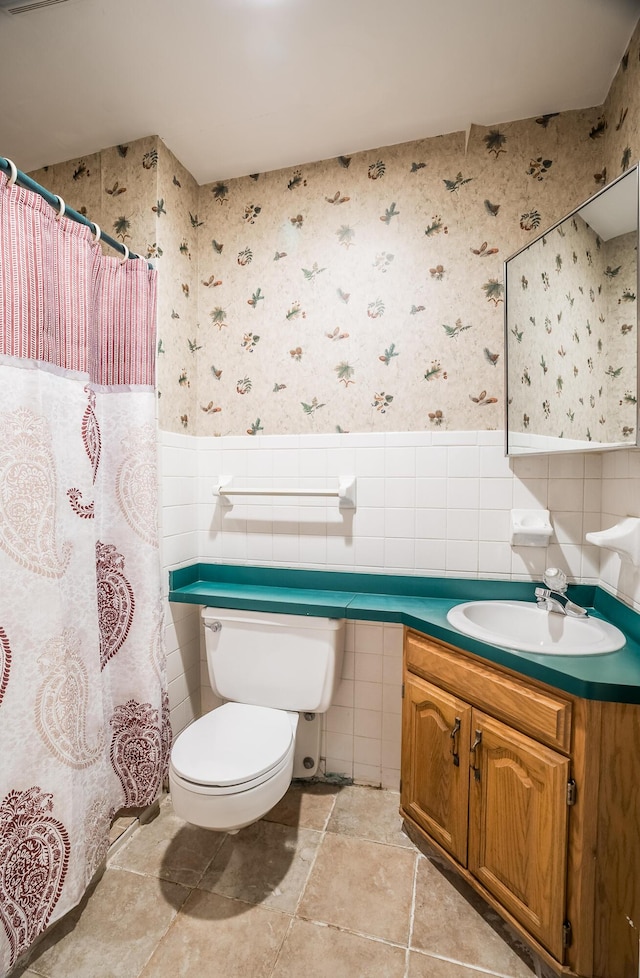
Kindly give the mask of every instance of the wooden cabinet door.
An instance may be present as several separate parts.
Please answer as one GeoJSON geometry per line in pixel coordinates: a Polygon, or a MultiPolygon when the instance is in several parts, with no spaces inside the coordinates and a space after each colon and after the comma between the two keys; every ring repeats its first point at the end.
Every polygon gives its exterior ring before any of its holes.
{"type": "Polygon", "coordinates": [[[557,960],[563,961],[563,925],[565,910],[568,823],[567,784],[569,777],[569,759],[475,709],[472,716],[471,745],[481,738],[479,746],[471,752],[468,868],[517,920],[550,951],[557,960]]]}
{"type": "Polygon", "coordinates": [[[469,780],[468,755],[471,709],[468,704],[419,678],[407,675],[403,705],[402,761],[402,805],[406,813],[436,841],[462,864],[466,866],[467,852],[468,804],[469,780]]]}

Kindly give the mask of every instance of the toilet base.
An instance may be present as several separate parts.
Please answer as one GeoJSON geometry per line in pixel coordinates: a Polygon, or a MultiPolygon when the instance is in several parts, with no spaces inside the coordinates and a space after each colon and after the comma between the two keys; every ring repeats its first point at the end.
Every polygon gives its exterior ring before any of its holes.
{"type": "Polygon", "coordinates": [[[170,794],[174,811],[179,817],[192,824],[219,832],[235,832],[261,819],[285,794],[291,782],[293,770],[294,751],[292,746],[284,766],[275,773],[273,777],[249,789],[235,793],[216,794],[202,786],[196,786],[182,779],[170,766],[169,773],[170,794]]]}

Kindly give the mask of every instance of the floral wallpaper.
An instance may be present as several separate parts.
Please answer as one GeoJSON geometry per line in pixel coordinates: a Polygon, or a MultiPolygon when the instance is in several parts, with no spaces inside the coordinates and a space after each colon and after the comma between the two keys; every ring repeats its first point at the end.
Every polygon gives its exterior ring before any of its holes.
{"type": "Polygon", "coordinates": [[[603,106],[482,127],[271,172],[231,178],[200,187],[156,135],[31,174],[133,249],[156,260],[160,273],[158,336],[159,421],[163,429],[202,435],[502,428],[504,407],[504,260],[629,166],[640,155],[640,35],[637,29],[603,106]]]}
{"type": "Polygon", "coordinates": [[[593,190],[596,148],[589,134],[597,120],[597,109],[485,128],[473,126],[468,141],[461,132],[274,172],[218,182],[200,189],[198,413],[195,423],[198,434],[236,434],[500,428],[503,414],[503,303],[502,264],[505,257],[566,211],[569,193],[576,202],[593,190]],[[571,147],[581,145],[578,168],[571,147]]]}
{"type": "Polygon", "coordinates": [[[512,259],[507,267],[510,395],[509,430],[600,443],[621,442],[634,431],[637,377],[635,353],[637,233],[633,232],[605,241],[577,213],[512,259]]]}
{"type": "Polygon", "coordinates": [[[197,401],[195,359],[199,349],[197,300],[198,294],[198,184],[162,142],[158,140],[159,161],[155,235],[155,255],[160,273],[158,277],[158,348],[157,365],[160,427],[176,431],[187,429],[191,418],[197,413],[197,401]]]}
{"type": "Polygon", "coordinates": [[[117,146],[82,158],[43,168],[30,174],[32,178],[54,193],[62,196],[66,203],[98,224],[104,232],[125,244],[136,253],[146,254],[145,242],[153,237],[155,217],[151,209],[154,202],[157,179],[158,137],[149,137],[130,144],[117,146]]]}
{"type": "Polygon", "coordinates": [[[611,86],[606,100],[602,108],[598,122],[598,130],[602,134],[596,138],[603,143],[604,151],[602,161],[602,184],[609,182],[632,166],[640,157],[640,22],[639,22],[611,86]]]}

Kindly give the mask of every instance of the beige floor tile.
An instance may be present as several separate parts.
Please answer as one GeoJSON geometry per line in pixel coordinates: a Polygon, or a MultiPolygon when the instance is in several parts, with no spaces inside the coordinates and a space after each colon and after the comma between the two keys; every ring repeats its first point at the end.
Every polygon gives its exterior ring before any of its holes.
{"type": "Polygon", "coordinates": [[[49,978],[137,978],[161,938],[167,930],[189,893],[187,889],[171,882],[158,880],[116,869],[108,869],[90,895],[58,924],[45,939],[30,964],[32,970],[49,978]]]}
{"type": "Polygon", "coordinates": [[[400,796],[397,792],[359,786],[343,787],[337,797],[326,831],[378,842],[413,848],[413,844],[402,830],[402,820],[399,814],[400,796]]]}
{"type": "Polygon", "coordinates": [[[195,889],[139,978],[237,978],[269,978],[280,947],[292,918],[278,912],[255,906],[251,907],[208,892],[195,889]]]}
{"type": "Polygon", "coordinates": [[[224,833],[218,833],[186,823],[175,814],[169,798],[165,798],[161,805],[160,814],[152,821],[139,827],[130,840],[110,859],[110,866],[125,869],[192,887],[196,885],[225,838],[224,833]]]}
{"type": "Polygon", "coordinates": [[[318,831],[261,821],[242,830],[234,836],[228,834],[197,887],[231,898],[274,908],[289,913],[294,912],[307,879],[322,836],[318,831]]]}
{"type": "MultiPolygon", "coordinates": [[[[444,874],[427,858],[420,856],[417,875],[414,920],[411,946],[464,964],[482,968],[515,978],[531,978],[533,973],[531,969],[495,930],[476,906],[459,891],[465,887],[458,881],[456,886],[450,877],[444,874]]],[[[487,912],[494,916],[488,907],[487,912]]]]}
{"type": "Polygon", "coordinates": [[[273,974],[273,978],[328,978],[404,978],[405,958],[404,949],[356,935],[327,926],[296,919],[287,936],[273,974]]]}
{"type": "Polygon", "coordinates": [[[341,791],[340,787],[330,784],[319,782],[311,782],[307,784],[292,784],[282,800],[269,812],[264,816],[265,820],[292,826],[298,826],[323,831],[331,813],[337,794],[341,791]]]}
{"type": "Polygon", "coordinates": [[[405,945],[408,939],[415,853],[406,849],[337,835],[325,834],[298,911],[301,916],[405,945]]]}

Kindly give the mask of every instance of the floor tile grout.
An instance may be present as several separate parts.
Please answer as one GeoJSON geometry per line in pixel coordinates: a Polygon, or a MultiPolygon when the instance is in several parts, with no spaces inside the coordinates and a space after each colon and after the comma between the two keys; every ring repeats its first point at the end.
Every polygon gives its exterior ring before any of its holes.
{"type": "Polygon", "coordinates": [[[502,972],[498,972],[485,968],[480,965],[470,963],[436,953],[417,948],[409,948],[410,953],[419,955],[428,959],[440,961],[462,967],[469,971],[492,978],[512,978],[512,976],[502,972]]]}
{"type": "Polygon", "coordinates": [[[221,833],[221,838],[214,852],[209,860],[205,862],[203,869],[195,883],[194,883],[192,888],[194,889],[198,888],[200,883],[206,874],[209,868],[217,856],[225,842],[228,836],[228,833],[221,833]]]}
{"type": "Polygon", "coordinates": [[[278,949],[271,969],[269,978],[275,974],[281,955],[295,922],[296,917],[292,916],[288,926],[283,936],[282,940],[278,949]]]}
{"type": "Polygon", "coordinates": [[[326,831],[321,832],[321,838],[317,847],[316,848],[308,870],[304,884],[301,888],[296,904],[294,912],[294,916],[297,916],[312,873],[318,857],[319,852],[325,837],[326,837],[326,831]]]}
{"type": "Polygon", "coordinates": [[[409,921],[409,929],[406,952],[405,959],[405,973],[404,978],[409,978],[410,961],[413,932],[416,901],[417,880],[419,860],[419,853],[415,853],[414,865],[412,885],[412,894],[409,921]]]}
{"type": "Polygon", "coordinates": [[[314,925],[323,927],[343,933],[352,935],[371,942],[388,946],[403,950],[407,950],[407,946],[403,943],[372,935],[359,930],[331,923],[303,915],[298,915],[294,918],[314,925]]]}
{"type": "MultiPolygon", "coordinates": [[[[140,978],[143,974],[153,957],[158,951],[163,943],[166,939],[179,916],[182,907],[181,907],[170,922],[164,933],[163,933],[150,951],[149,955],[141,968],[137,973],[136,978],[140,978]]],[[[186,898],[182,906],[186,903],[193,891],[191,890],[189,894],[186,898]]]]}
{"type": "Polygon", "coordinates": [[[325,834],[328,830],[328,826],[330,821],[336,805],[336,801],[338,796],[336,794],[333,799],[331,807],[328,813],[325,818],[323,828],[320,830],[325,834]]]}

